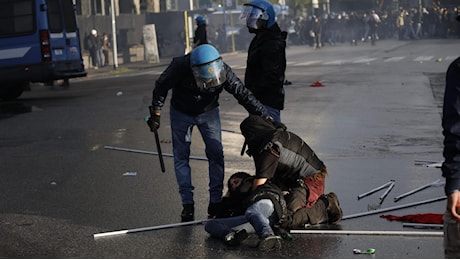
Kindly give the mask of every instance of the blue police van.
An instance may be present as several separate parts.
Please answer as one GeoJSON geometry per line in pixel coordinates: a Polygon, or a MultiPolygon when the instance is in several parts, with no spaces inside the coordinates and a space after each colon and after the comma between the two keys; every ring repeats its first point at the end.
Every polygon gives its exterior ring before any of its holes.
{"type": "Polygon", "coordinates": [[[7,100],[18,98],[26,90],[30,88],[30,83],[43,83],[48,84],[53,81],[62,79],[66,80],[77,77],[83,77],[87,75],[82,58],[78,26],[76,16],[76,8],[73,0],[0,0],[0,99],[7,100]]]}

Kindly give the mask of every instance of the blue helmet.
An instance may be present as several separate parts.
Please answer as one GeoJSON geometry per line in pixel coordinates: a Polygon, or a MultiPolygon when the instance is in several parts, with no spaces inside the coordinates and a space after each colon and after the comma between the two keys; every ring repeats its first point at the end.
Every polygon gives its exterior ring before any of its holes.
{"type": "Polygon", "coordinates": [[[204,17],[202,16],[198,16],[195,18],[197,25],[205,25],[206,23],[206,21],[204,17]]]}
{"type": "Polygon", "coordinates": [[[203,92],[214,92],[218,86],[222,85],[226,80],[226,75],[222,59],[219,53],[216,48],[209,44],[204,44],[195,48],[191,53],[190,58],[191,68],[198,88],[203,92]]]}
{"type": "Polygon", "coordinates": [[[240,19],[245,22],[248,28],[256,29],[269,28],[273,26],[275,22],[275,12],[272,4],[265,0],[254,0],[249,3],[243,4],[243,9],[240,16],[240,19]]]}

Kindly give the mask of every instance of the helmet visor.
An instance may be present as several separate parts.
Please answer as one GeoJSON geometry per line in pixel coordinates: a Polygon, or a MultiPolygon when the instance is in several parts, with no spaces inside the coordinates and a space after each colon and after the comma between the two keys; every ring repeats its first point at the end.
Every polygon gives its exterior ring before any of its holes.
{"type": "Polygon", "coordinates": [[[197,65],[192,66],[192,70],[197,86],[201,91],[208,92],[214,92],[216,89],[216,87],[222,85],[226,80],[226,75],[222,60],[223,59],[219,58],[215,60],[208,63],[197,65]]]}
{"type": "Polygon", "coordinates": [[[245,23],[247,27],[255,29],[259,29],[263,28],[263,26],[268,20],[269,19],[268,14],[261,9],[250,5],[244,5],[244,6],[239,18],[243,24],[245,23]]]}

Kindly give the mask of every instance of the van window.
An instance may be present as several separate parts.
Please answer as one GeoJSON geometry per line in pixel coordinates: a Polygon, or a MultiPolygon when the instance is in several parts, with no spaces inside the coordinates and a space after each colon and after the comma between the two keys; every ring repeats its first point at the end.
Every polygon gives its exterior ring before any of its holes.
{"type": "Polygon", "coordinates": [[[0,37],[24,35],[27,34],[31,34],[35,32],[34,13],[34,4],[33,0],[0,0],[0,37]]]}
{"type": "Polygon", "coordinates": [[[59,33],[63,32],[63,27],[61,14],[60,9],[59,0],[47,0],[48,14],[48,19],[49,29],[50,33],[59,33]]]}
{"type": "Polygon", "coordinates": [[[77,31],[77,27],[75,13],[73,4],[72,0],[62,0],[62,4],[65,27],[67,32],[75,32],[77,31]]]}

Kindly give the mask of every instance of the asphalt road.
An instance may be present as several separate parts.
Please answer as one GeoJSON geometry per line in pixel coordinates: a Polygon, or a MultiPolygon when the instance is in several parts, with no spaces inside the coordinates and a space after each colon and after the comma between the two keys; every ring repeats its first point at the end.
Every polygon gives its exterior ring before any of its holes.
{"type": "MultiPolygon", "coordinates": [[[[445,203],[442,184],[427,188],[395,203],[394,197],[442,178],[439,168],[423,166],[419,162],[442,162],[441,107],[445,72],[449,63],[460,53],[460,43],[456,39],[401,42],[393,40],[379,41],[376,46],[365,44],[354,47],[346,44],[316,50],[303,46],[290,46],[287,51],[288,65],[286,76],[293,84],[286,86],[286,107],[281,117],[289,129],[303,137],[330,169],[325,191],[337,193],[346,218],[336,226],[319,226],[312,229],[336,230],[337,234],[294,234],[293,241],[284,241],[282,250],[264,253],[252,247],[253,237],[239,247],[229,248],[219,241],[209,237],[201,224],[134,233],[95,239],[93,234],[179,223],[181,207],[171,157],[165,156],[166,173],[161,172],[158,158],[154,155],[135,151],[156,151],[153,134],[149,131],[143,119],[147,114],[154,82],[169,61],[159,65],[145,64],[129,65],[130,69],[89,71],[89,77],[72,81],[69,89],[36,85],[16,101],[0,103],[0,237],[0,258],[415,258],[443,258],[442,237],[438,235],[387,235],[385,231],[412,232],[441,232],[436,229],[418,229],[403,227],[401,222],[379,218],[382,213],[396,215],[444,212],[445,203]],[[379,208],[405,207],[383,213],[368,211],[368,207],[377,203],[383,190],[359,200],[357,196],[385,183],[395,179],[395,186],[379,208]],[[377,252],[371,256],[352,253],[354,248],[362,249],[374,248],[377,252]],[[403,207],[434,198],[442,200],[422,205],[403,207]],[[315,81],[320,81],[325,87],[309,87],[315,81]],[[361,231],[373,234],[347,234],[348,231],[361,231]],[[124,148],[132,151],[111,150],[106,147],[124,148]]],[[[226,178],[238,170],[253,171],[251,158],[239,156],[243,139],[239,134],[239,124],[247,113],[230,94],[224,92],[220,98],[224,148],[226,159],[226,178]]],[[[198,159],[204,157],[203,141],[196,130],[192,142],[192,165],[197,220],[205,220],[208,201],[207,161],[198,159]]],[[[169,121],[166,105],[159,132],[163,153],[172,154],[169,121]]],[[[232,53],[222,55],[239,76],[244,77],[245,53],[232,53]]]]}

